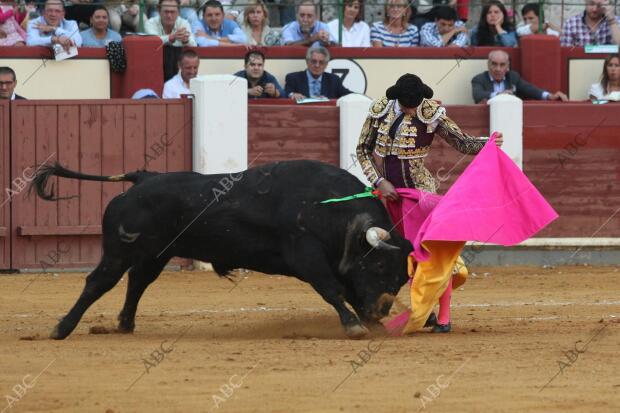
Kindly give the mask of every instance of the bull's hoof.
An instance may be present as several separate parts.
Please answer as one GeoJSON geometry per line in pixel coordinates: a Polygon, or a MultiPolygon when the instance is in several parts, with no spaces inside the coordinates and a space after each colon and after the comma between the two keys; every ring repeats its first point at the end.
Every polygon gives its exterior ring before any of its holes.
{"type": "Polygon", "coordinates": [[[134,332],[135,326],[135,325],[128,326],[119,324],[117,328],[117,333],[126,334],[131,334],[134,332]]]}
{"type": "Polygon", "coordinates": [[[66,331],[66,329],[62,329],[61,324],[57,324],[54,328],[50,334],[49,338],[56,340],[62,340],[66,338],[70,333],[72,331],[66,331]]]}
{"type": "Polygon", "coordinates": [[[366,336],[369,332],[369,331],[365,326],[358,324],[353,324],[355,325],[346,326],[345,328],[345,332],[347,336],[351,339],[361,339],[366,336]]]}

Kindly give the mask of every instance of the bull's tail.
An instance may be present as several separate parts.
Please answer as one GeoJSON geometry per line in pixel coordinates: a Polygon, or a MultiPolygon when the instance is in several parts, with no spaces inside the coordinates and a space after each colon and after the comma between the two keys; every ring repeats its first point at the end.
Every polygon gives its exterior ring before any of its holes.
{"type": "Polygon", "coordinates": [[[45,164],[41,165],[37,168],[31,183],[29,190],[35,189],[38,196],[46,200],[54,201],[55,200],[73,198],[73,196],[67,197],[54,197],[54,183],[48,184],[50,177],[54,176],[82,180],[109,182],[130,182],[138,184],[149,177],[160,174],[156,172],[140,171],[120,175],[104,176],[93,175],[72,171],[63,167],[57,162],[50,164],[45,164]]]}

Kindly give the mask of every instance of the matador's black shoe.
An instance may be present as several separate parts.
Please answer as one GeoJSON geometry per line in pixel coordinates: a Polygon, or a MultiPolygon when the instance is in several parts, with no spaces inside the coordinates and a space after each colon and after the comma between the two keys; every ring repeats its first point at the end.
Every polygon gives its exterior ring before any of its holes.
{"type": "Polygon", "coordinates": [[[440,324],[437,324],[433,326],[432,332],[435,333],[447,333],[451,331],[451,324],[449,321],[449,323],[444,325],[440,324]]]}
{"type": "Polygon", "coordinates": [[[437,320],[436,316],[434,312],[431,312],[431,313],[428,318],[423,327],[424,328],[437,326],[437,320]]]}

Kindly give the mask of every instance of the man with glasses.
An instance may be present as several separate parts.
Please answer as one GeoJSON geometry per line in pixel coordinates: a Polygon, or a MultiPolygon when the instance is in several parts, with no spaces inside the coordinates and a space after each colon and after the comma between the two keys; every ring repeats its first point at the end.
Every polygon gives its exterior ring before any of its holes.
{"type": "Polygon", "coordinates": [[[189,46],[196,46],[196,41],[192,33],[190,23],[186,20],[180,17],[179,12],[180,0],[160,0],[158,6],[160,15],[147,20],[145,24],[145,33],[159,36],[164,45],[170,45],[178,47],[189,46]]]}
{"type": "Polygon", "coordinates": [[[317,20],[317,13],[315,3],[311,0],[303,0],[299,5],[297,9],[297,20],[290,23],[283,27],[281,35],[281,41],[282,45],[297,46],[327,46],[337,44],[337,40],[331,35],[327,24],[317,20]]]}
{"type": "Polygon", "coordinates": [[[610,5],[608,0],[588,0],[586,4],[585,11],[581,14],[571,17],[565,21],[561,34],[560,41],[562,46],[584,46],[589,44],[600,45],[620,44],[620,19],[614,13],[614,7],[610,5]]]}
{"type": "Polygon", "coordinates": [[[4,99],[15,100],[26,99],[23,97],[15,94],[14,90],[16,86],[16,75],[13,69],[9,67],[5,66],[6,67],[0,67],[0,99],[4,99]]]}
{"type": "Polygon", "coordinates": [[[330,59],[330,55],[326,48],[320,46],[308,48],[306,56],[307,69],[303,71],[290,73],[286,75],[285,82],[285,91],[288,97],[295,100],[299,100],[308,97],[325,97],[331,99],[337,99],[352,92],[343,86],[342,82],[339,76],[325,72],[325,70],[330,59]]]}

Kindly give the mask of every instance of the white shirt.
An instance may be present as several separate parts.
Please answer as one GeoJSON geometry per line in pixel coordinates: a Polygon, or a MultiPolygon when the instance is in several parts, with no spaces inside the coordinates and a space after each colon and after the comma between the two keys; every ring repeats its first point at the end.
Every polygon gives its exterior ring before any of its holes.
{"type": "MultiPolygon", "coordinates": [[[[370,29],[367,23],[360,21],[354,23],[350,30],[343,26],[342,31],[342,47],[370,47],[370,29]]],[[[333,37],[338,41],[338,30],[339,20],[336,19],[331,21],[327,24],[330,32],[333,37]]]]}
{"type": "MultiPolygon", "coordinates": [[[[517,35],[520,37],[530,35],[534,34],[533,33],[529,24],[525,24],[520,26],[516,28],[517,35]]],[[[547,28],[545,34],[554,36],[559,37],[560,33],[550,28],[547,28]]]]}
{"type": "Polygon", "coordinates": [[[166,99],[170,99],[179,98],[181,94],[190,94],[192,93],[188,87],[186,87],[184,83],[180,73],[179,73],[173,77],[166,82],[165,82],[163,90],[162,98],[166,99]]]}
{"type": "Polygon", "coordinates": [[[603,88],[602,84],[600,83],[592,84],[588,92],[589,96],[594,96],[598,100],[605,100],[620,101],[620,91],[614,91],[607,94],[603,88]]]}
{"type": "MultiPolygon", "coordinates": [[[[165,45],[169,44],[169,34],[166,34],[162,25],[160,15],[147,20],[144,24],[144,30],[146,34],[159,36],[162,41],[165,45]]],[[[175,40],[172,46],[180,47],[187,46],[195,47],[198,46],[194,37],[190,23],[186,20],[180,17],[177,17],[172,32],[173,34],[181,28],[185,28],[190,35],[187,44],[183,44],[179,39],[175,40]]]]}

